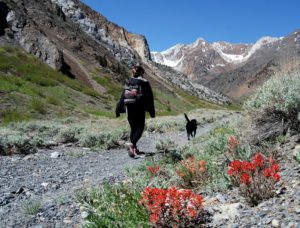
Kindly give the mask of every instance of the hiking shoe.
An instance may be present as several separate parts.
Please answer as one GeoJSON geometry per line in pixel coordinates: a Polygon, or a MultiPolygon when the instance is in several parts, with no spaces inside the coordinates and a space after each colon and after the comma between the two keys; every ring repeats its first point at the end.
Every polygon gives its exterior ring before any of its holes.
{"type": "Polygon", "coordinates": [[[126,143],[127,148],[128,152],[128,155],[132,158],[136,157],[135,156],[135,150],[133,149],[135,149],[132,143],[126,143]]]}
{"type": "Polygon", "coordinates": [[[134,151],[135,155],[141,155],[146,153],[140,151],[136,148],[134,148],[134,151]]]}

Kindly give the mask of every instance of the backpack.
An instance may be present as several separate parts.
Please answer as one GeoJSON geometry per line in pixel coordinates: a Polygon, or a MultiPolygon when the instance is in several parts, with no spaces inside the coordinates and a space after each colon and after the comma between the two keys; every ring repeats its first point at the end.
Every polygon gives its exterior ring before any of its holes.
{"type": "Polygon", "coordinates": [[[124,91],[124,103],[125,105],[130,104],[134,104],[139,102],[143,94],[142,95],[141,85],[126,85],[124,91]]]}

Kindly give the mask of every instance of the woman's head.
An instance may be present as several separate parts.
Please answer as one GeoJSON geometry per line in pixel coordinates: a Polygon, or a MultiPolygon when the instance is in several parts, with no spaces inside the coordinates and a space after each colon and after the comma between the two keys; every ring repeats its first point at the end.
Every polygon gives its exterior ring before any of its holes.
{"type": "Polygon", "coordinates": [[[137,77],[136,78],[143,75],[145,73],[144,69],[140,66],[134,66],[132,70],[133,73],[133,77],[137,77]]]}

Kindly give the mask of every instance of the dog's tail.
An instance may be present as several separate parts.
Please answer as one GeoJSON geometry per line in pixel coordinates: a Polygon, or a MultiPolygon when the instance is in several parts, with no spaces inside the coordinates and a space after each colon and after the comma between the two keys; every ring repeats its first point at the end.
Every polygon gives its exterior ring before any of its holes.
{"type": "Polygon", "coordinates": [[[184,113],[184,115],[187,121],[190,122],[190,121],[186,113],[184,113]]]}

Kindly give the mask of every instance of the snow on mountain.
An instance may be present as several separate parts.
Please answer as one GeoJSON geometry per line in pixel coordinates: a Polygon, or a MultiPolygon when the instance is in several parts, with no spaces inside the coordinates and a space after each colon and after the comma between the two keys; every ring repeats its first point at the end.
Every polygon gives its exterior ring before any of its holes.
{"type": "Polygon", "coordinates": [[[245,52],[241,54],[237,55],[224,53],[223,50],[223,46],[218,42],[213,43],[212,46],[214,49],[216,51],[222,56],[224,60],[230,63],[238,64],[243,62],[247,60],[258,50],[263,46],[274,42],[280,39],[281,38],[276,38],[265,36],[267,37],[263,37],[256,42],[250,49],[251,50],[245,50],[245,52]]]}
{"type": "Polygon", "coordinates": [[[160,52],[152,52],[151,54],[154,61],[158,63],[172,67],[179,70],[179,64],[183,61],[185,56],[197,49],[201,49],[201,51],[205,58],[205,52],[209,51],[209,50],[217,52],[225,62],[232,64],[239,64],[244,62],[250,58],[253,54],[263,46],[277,41],[283,38],[276,38],[267,36],[261,38],[254,44],[231,44],[227,42],[220,42],[208,43],[202,38],[197,39],[196,41],[192,43],[187,45],[181,44],[176,45],[164,51],[160,52]]]}
{"type": "Polygon", "coordinates": [[[163,65],[169,66],[175,68],[182,60],[184,56],[180,53],[182,48],[183,48],[186,46],[182,44],[178,44],[164,51],[160,52],[151,52],[152,60],[163,65]]]}

